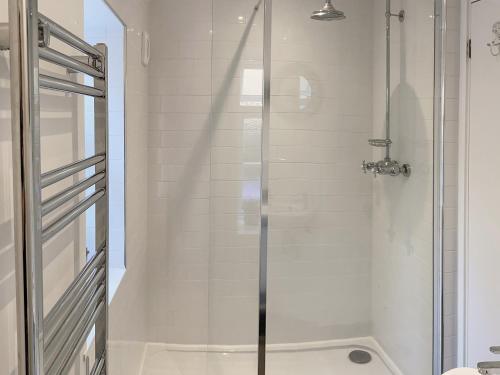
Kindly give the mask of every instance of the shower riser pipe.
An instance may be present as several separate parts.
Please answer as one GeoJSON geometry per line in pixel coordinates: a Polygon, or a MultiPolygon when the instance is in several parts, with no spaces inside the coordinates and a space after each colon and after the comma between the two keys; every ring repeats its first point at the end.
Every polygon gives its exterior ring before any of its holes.
{"type": "MultiPolygon", "coordinates": [[[[390,125],[391,97],[390,98],[391,90],[391,0],[386,0],[386,94],[386,114],[385,119],[386,131],[386,135],[385,139],[390,141],[391,137],[390,125]]],[[[387,141],[386,148],[386,152],[385,156],[386,160],[390,160],[390,150],[391,144],[387,141]]]]}
{"type": "Polygon", "coordinates": [[[363,161],[362,170],[366,173],[371,172],[374,176],[381,175],[387,175],[395,177],[401,175],[408,177],[411,175],[411,166],[408,164],[401,164],[397,161],[391,159],[391,147],[392,143],[391,136],[391,120],[390,116],[391,110],[391,18],[396,16],[401,23],[405,20],[405,11],[403,10],[395,14],[391,13],[391,0],[386,0],[386,10],[385,14],[386,22],[386,77],[385,98],[386,102],[385,121],[385,139],[369,139],[369,145],[376,147],[385,147],[385,158],[377,162],[369,162],[363,161]]]}

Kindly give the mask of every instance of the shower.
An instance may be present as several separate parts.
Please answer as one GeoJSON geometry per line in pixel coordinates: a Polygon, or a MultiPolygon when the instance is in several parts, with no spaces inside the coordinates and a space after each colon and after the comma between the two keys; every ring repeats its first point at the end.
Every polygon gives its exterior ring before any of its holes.
{"type": "Polygon", "coordinates": [[[327,0],[321,10],[313,12],[311,19],[316,20],[323,21],[327,21],[342,20],[346,18],[344,12],[337,10],[332,4],[331,0],[327,0]]]}
{"type": "Polygon", "coordinates": [[[362,168],[365,174],[372,173],[374,176],[381,175],[396,177],[401,175],[407,177],[411,177],[411,167],[408,163],[403,164],[391,158],[391,147],[393,143],[391,136],[391,21],[392,17],[396,17],[402,24],[405,20],[406,14],[404,9],[397,13],[391,13],[391,0],[386,0],[386,10],[385,14],[386,24],[386,84],[385,92],[386,106],[385,122],[386,132],[384,139],[369,139],[369,145],[379,148],[385,148],[385,158],[377,162],[369,162],[363,161],[362,168]]]}

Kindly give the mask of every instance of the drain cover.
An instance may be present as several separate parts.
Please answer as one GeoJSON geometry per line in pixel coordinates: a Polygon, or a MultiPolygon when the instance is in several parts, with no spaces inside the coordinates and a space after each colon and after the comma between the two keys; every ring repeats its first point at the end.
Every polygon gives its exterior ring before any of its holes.
{"type": "Polygon", "coordinates": [[[371,354],[369,352],[362,350],[355,350],[349,353],[349,358],[351,362],[358,364],[366,364],[370,362],[372,358],[371,354]]]}

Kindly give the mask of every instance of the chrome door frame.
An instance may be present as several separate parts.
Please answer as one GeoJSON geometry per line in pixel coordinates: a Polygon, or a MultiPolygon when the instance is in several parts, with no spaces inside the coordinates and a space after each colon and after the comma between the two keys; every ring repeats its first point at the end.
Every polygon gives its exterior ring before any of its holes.
{"type": "Polygon", "coordinates": [[[441,375],[443,370],[443,274],[443,234],[444,212],[444,135],[445,113],[446,46],[447,30],[447,0],[435,0],[434,18],[435,22],[435,38],[434,77],[434,164],[434,205],[433,229],[434,281],[434,293],[433,354],[433,375],[441,375]]]}
{"type": "Polygon", "coordinates": [[[267,307],[268,245],[269,217],[269,149],[271,91],[272,46],[272,0],[264,0],[264,20],[263,53],[263,101],[262,118],[261,141],[261,203],[260,214],[261,218],[260,229],[259,274],[259,312],[258,331],[259,336],[258,341],[258,375],[265,375],[266,371],[267,307]]]}

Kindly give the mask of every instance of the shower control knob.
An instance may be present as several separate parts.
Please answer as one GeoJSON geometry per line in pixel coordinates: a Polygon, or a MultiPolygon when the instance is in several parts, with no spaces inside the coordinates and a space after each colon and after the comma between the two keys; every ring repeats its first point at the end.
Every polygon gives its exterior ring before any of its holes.
{"type": "Polygon", "coordinates": [[[376,163],[371,162],[367,162],[364,160],[361,167],[363,172],[366,174],[369,172],[373,172],[375,175],[377,172],[376,167],[376,163]]]}

